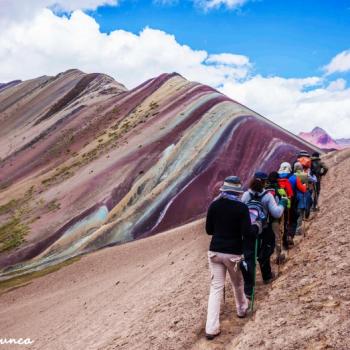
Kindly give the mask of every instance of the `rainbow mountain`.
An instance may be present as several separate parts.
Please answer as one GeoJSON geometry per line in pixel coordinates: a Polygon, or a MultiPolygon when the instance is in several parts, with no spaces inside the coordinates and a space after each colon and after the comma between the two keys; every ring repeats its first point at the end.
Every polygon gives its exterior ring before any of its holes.
{"type": "Polygon", "coordinates": [[[30,271],[34,271],[101,248],[149,236],[194,220],[204,215],[211,200],[215,197],[224,178],[231,174],[238,174],[246,185],[256,169],[268,171],[276,169],[281,161],[292,161],[299,149],[318,150],[315,146],[287,131],[248,108],[222,94],[211,87],[187,80],[178,74],[163,74],[129,90],[109,76],[102,74],[86,74],[78,70],[70,70],[53,77],[44,76],[26,81],[17,81],[0,87],[0,256],[1,280],[30,271]]]}

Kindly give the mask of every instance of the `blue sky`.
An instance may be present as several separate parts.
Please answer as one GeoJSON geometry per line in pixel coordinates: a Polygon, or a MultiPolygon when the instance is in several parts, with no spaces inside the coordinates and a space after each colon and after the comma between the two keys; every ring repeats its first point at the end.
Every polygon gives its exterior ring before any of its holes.
{"type": "Polygon", "coordinates": [[[173,4],[164,5],[146,0],[122,0],[118,7],[104,6],[90,13],[100,25],[103,32],[108,32],[121,28],[136,33],[140,32],[146,26],[159,29],[175,35],[178,42],[189,45],[194,49],[204,49],[212,53],[232,52],[249,56],[254,65],[255,71],[265,75],[282,75],[286,77],[302,77],[320,74],[320,68],[331,60],[333,56],[349,47],[350,29],[350,0],[261,0],[248,2],[237,9],[228,9],[224,6],[207,11],[193,5],[191,1],[184,0],[173,4]]]}
{"type": "Polygon", "coordinates": [[[44,75],[54,75],[71,68],[77,68],[87,73],[98,72],[110,75],[129,89],[157,75],[176,71],[189,80],[209,85],[293,132],[309,131],[316,126],[324,128],[334,137],[350,137],[350,0],[150,0],[0,0],[0,83],[16,79],[29,79],[44,75]]]}

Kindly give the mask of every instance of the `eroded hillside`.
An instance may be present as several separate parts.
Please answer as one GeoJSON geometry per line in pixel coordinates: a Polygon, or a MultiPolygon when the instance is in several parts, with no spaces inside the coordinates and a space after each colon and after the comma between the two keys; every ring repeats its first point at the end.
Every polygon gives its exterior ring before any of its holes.
{"type": "Polygon", "coordinates": [[[148,236],[191,221],[202,216],[224,177],[232,173],[239,174],[245,183],[257,167],[266,171],[276,168],[280,160],[291,160],[299,149],[313,150],[313,146],[274,124],[256,113],[207,86],[188,81],[177,74],[164,74],[128,91],[110,77],[102,74],[87,74],[71,69],[54,77],[42,77],[12,85],[0,90],[0,118],[2,127],[0,131],[0,196],[1,244],[0,267],[5,268],[14,265],[2,274],[2,278],[28,270],[33,271],[103,247],[148,236]],[[28,263],[20,263],[32,258],[28,263]]]}

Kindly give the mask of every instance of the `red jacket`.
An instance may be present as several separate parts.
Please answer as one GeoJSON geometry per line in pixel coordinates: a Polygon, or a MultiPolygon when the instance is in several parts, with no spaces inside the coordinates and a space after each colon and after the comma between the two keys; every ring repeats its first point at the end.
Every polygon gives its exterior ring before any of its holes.
{"type": "Polygon", "coordinates": [[[305,193],[307,190],[307,185],[302,182],[299,176],[297,176],[296,182],[297,190],[298,190],[303,193],[305,193]]]}
{"type": "Polygon", "coordinates": [[[278,181],[279,187],[285,189],[285,190],[289,199],[290,198],[293,196],[293,191],[292,186],[288,179],[286,178],[279,178],[278,181]]]}

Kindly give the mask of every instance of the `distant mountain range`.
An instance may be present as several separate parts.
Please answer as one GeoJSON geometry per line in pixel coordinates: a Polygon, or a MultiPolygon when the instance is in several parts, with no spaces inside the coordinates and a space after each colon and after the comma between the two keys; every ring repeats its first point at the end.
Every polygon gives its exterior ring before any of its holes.
{"type": "Polygon", "coordinates": [[[300,137],[309,142],[322,149],[327,150],[339,150],[348,147],[350,147],[350,138],[348,139],[343,138],[341,139],[334,139],[323,129],[319,127],[315,127],[311,132],[300,132],[299,135],[300,137]]]}

